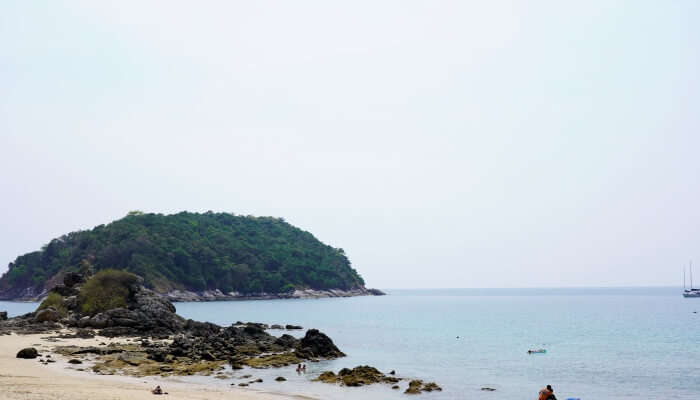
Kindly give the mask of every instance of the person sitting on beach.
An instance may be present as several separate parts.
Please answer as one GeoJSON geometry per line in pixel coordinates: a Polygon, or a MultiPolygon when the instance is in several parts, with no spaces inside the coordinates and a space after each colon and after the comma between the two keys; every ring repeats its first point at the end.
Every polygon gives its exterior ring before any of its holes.
{"type": "Polygon", "coordinates": [[[550,384],[546,386],[546,387],[540,390],[538,400],[557,400],[555,395],[553,393],[553,389],[550,384]]]}
{"type": "Polygon", "coordinates": [[[152,391],[153,394],[156,395],[162,395],[163,393],[163,392],[160,386],[158,384],[152,391]]]}

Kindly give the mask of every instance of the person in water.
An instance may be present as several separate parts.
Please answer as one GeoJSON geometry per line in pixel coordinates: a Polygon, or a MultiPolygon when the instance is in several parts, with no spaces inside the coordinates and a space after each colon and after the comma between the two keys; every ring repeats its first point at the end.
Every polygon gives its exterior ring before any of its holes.
{"type": "Polygon", "coordinates": [[[163,393],[163,392],[160,386],[158,384],[152,391],[153,394],[156,395],[162,395],[163,393]]]}
{"type": "Polygon", "coordinates": [[[553,392],[553,387],[552,389],[551,385],[547,385],[546,387],[540,390],[538,400],[557,400],[556,397],[553,392]]]}

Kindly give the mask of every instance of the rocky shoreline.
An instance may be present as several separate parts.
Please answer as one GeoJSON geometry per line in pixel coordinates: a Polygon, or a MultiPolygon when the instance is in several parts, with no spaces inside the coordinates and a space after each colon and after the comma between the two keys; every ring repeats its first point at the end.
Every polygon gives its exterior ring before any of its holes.
{"type": "MultiPolygon", "coordinates": [[[[346,290],[340,289],[297,289],[292,292],[284,293],[259,293],[247,294],[236,292],[225,293],[219,290],[192,291],[186,290],[173,290],[166,293],[162,293],[154,292],[154,294],[167,299],[172,302],[193,302],[226,301],[262,300],[285,299],[310,299],[344,297],[369,296],[382,296],[387,294],[379,289],[361,287],[363,288],[359,288],[346,290]]],[[[20,291],[14,296],[0,296],[0,300],[6,301],[27,302],[37,302],[43,300],[53,288],[49,290],[36,291],[31,288],[27,288],[24,290],[20,291]]]]}
{"type": "Polygon", "coordinates": [[[292,292],[286,293],[265,293],[245,294],[236,292],[224,293],[219,290],[211,290],[198,292],[183,290],[176,290],[160,295],[173,302],[187,302],[220,301],[255,300],[288,299],[307,299],[364,296],[380,296],[386,294],[380,290],[376,289],[357,288],[348,290],[336,289],[319,290],[315,289],[298,289],[292,292]]]}
{"type": "MultiPolygon", "coordinates": [[[[276,330],[303,330],[302,326],[236,322],[228,327],[181,318],[170,300],[144,287],[139,277],[120,271],[107,271],[90,277],[77,274],[66,275],[63,284],[55,287],[35,312],[0,321],[0,335],[25,334],[50,334],[47,340],[57,342],[67,339],[101,340],[99,344],[56,346],[51,349],[54,355],[63,357],[68,364],[81,366],[78,370],[104,375],[148,376],[211,375],[221,379],[230,379],[233,371],[245,368],[274,368],[345,357],[343,353],[328,336],[316,329],[308,329],[303,336],[296,337],[286,333],[276,336],[268,332],[276,330]],[[121,295],[123,302],[112,305],[121,295]],[[115,295],[104,295],[113,290],[115,295]]],[[[351,369],[344,368],[336,375],[329,371],[321,375],[321,382],[336,383],[346,386],[360,386],[378,383],[391,384],[395,390],[398,383],[408,379],[385,375],[368,365],[351,369]]],[[[18,350],[17,359],[32,359],[44,356],[38,360],[45,364],[56,362],[49,354],[41,354],[34,346],[18,350]]],[[[441,389],[433,383],[423,385],[421,381],[412,380],[404,393],[411,394],[441,389]]],[[[336,297],[342,294],[330,291],[336,297]]]]}

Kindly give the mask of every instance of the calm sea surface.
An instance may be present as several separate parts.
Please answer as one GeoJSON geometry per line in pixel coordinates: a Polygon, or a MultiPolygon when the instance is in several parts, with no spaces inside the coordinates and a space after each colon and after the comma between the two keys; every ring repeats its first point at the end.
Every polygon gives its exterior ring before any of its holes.
{"type": "MultiPolygon", "coordinates": [[[[441,290],[388,290],[389,296],[307,300],[281,300],[193,303],[177,303],[178,312],[184,317],[227,325],[239,320],[283,324],[290,323],[318,329],[328,334],[348,358],[309,364],[306,375],[297,375],[293,367],[273,370],[236,371],[236,376],[250,373],[265,380],[253,386],[258,389],[308,395],[326,399],[405,399],[405,395],[386,386],[366,388],[343,388],[309,381],[324,370],[369,364],[385,372],[395,369],[398,376],[435,381],[443,387],[443,392],[420,395],[426,399],[536,399],[539,388],[551,383],[559,399],[700,399],[700,299],[683,299],[678,288],[590,288],[586,289],[463,289],[441,290]],[[527,355],[527,349],[546,348],[547,354],[527,355]],[[280,384],[274,381],[275,376],[283,376],[289,380],[280,384]],[[494,392],[481,391],[482,387],[496,388],[494,392]]],[[[0,309],[15,315],[33,310],[36,303],[0,303],[0,309]]],[[[243,380],[223,381],[205,377],[188,378],[208,381],[213,385],[229,385],[243,380]]],[[[280,336],[285,331],[270,331],[280,336]]]]}

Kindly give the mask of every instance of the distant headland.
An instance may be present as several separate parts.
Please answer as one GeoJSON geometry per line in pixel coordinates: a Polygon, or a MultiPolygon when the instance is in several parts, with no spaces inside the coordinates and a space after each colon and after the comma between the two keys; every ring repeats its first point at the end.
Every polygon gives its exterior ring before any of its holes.
{"type": "Polygon", "coordinates": [[[62,281],[66,273],[115,269],[128,271],[141,277],[146,287],[173,301],[198,301],[285,298],[339,297],[384,294],[378,290],[365,288],[363,279],[351,265],[343,249],[331,247],[318,240],[310,233],[295,227],[280,218],[244,216],[215,212],[198,213],[184,212],[168,215],[132,211],[124,218],[87,230],[72,232],[52,240],[40,250],[21,255],[9,265],[8,271],[0,278],[0,300],[40,300],[62,281]]]}

